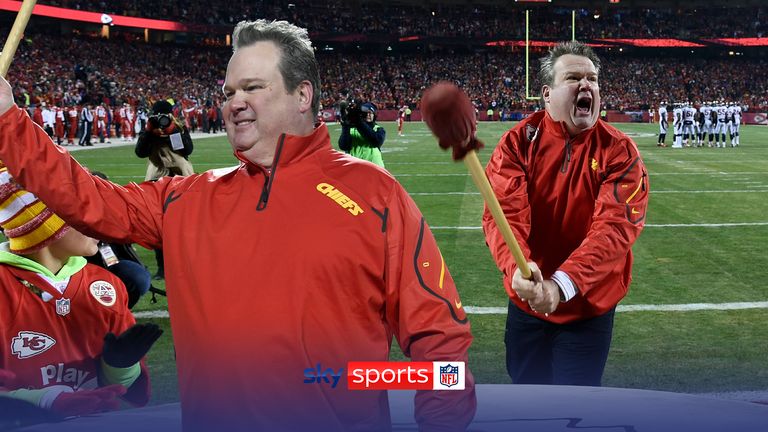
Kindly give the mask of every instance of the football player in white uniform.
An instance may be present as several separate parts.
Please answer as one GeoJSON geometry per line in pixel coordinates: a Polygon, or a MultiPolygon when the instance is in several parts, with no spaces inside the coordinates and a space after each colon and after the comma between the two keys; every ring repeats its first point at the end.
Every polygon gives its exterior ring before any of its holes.
{"type": "Polygon", "coordinates": [[[700,114],[703,118],[703,124],[701,132],[702,134],[702,144],[708,134],[709,137],[709,141],[708,146],[712,148],[713,142],[713,130],[712,113],[711,102],[705,102],[699,109],[700,114]]]}
{"type": "Polygon", "coordinates": [[[672,148],[683,148],[682,142],[683,120],[683,111],[682,106],[673,104],[673,126],[674,138],[672,148]]]}
{"type": "Polygon", "coordinates": [[[659,118],[659,133],[657,145],[661,147],[666,147],[665,138],[667,133],[668,125],[667,113],[666,102],[661,102],[658,110],[659,118]]]}
{"type": "Polygon", "coordinates": [[[682,108],[683,122],[683,131],[682,129],[684,143],[685,147],[690,147],[691,145],[688,140],[690,135],[692,141],[695,134],[694,127],[694,119],[695,109],[691,107],[690,102],[686,102],[682,108]]]}
{"type": "Polygon", "coordinates": [[[717,104],[715,108],[714,108],[717,114],[717,123],[715,127],[715,142],[717,148],[721,147],[721,142],[724,149],[726,141],[727,117],[727,109],[724,102],[720,100],[717,104]]]}
{"type": "Polygon", "coordinates": [[[731,126],[732,130],[732,136],[733,136],[731,144],[734,147],[739,146],[740,142],[740,128],[742,117],[742,107],[737,103],[735,104],[733,113],[731,126]]]}
{"type": "Polygon", "coordinates": [[[702,147],[702,131],[704,124],[704,116],[694,104],[691,108],[693,111],[693,117],[694,121],[693,126],[696,139],[696,147],[702,147]]]}

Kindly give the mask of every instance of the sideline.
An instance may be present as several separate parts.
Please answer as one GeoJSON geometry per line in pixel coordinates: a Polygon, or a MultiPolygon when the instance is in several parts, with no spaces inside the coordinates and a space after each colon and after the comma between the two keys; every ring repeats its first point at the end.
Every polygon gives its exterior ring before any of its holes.
{"type": "MultiPolygon", "coordinates": [[[[721,303],[701,303],[679,304],[657,304],[617,305],[617,312],[683,312],[707,310],[715,310],[719,311],[728,310],[759,309],[768,309],[768,301],[760,302],[743,302],[721,303]]],[[[465,306],[464,308],[467,314],[489,314],[494,315],[507,313],[507,307],[493,307],[465,306]]],[[[142,311],[134,313],[135,318],[169,318],[168,310],[155,310],[153,311],[142,311]]]]}
{"type": "MultiPolygon", "coordinates": [[[[768,225],[768,222],[745,222],[741,223],[710,223],[688,224],[645,224],[645,228],[669,228],[692,227],[699,227],[712,228],[729,227],[752,226],[764,226],[768,225]]],[[[430,226],[431,231],[440,230],[482,230],[482,226],[430,226]]]]}
{"type": "MultiPolygon", "coordinates": [[[[111,148],[129,146],[135,146],[136,142],[135,138],[124,142],[121,138],[113,138],[110,143],[98,143],[98,136],[95,140],[92,146],[80,146],[76,144],[69,146],[58,146],[69,151],[67,152],[72,152],[111,148]]],[[[199,132],[191,133],[190,135],[193,140],[215,137],[227,136],[225,132],[212,133],[211,134],[199,132]]]]}
{"type": "MultiPolygon", "coordinates": [[[[764,193],[768,192],[768,184],[759,183],[748,186],[754,189],[736,190],[666,190],[650,191],[650,195],[659,194],[706,194],[713,193],[717,194],[730,193],[764,193]]],[[[432,196],[455,195],[475,195],[479,196],[480,192],[455,191],[453,192],[409,192],[409,195],[414,196],[432,196]]],[[[395,175],[395,177],[414,176],[423,176],[418,174],[410,174],[406,175],[395,175]]],[[[446,174],[434,175],[430,174],[429,177],[440,176],[454,176],[454,174],[446,174]]]]}

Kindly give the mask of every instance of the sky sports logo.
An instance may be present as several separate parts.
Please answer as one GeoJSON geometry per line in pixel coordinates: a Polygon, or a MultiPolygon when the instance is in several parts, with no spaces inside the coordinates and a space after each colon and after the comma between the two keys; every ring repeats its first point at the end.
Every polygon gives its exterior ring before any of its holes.
{"type": "MultiPolygon", "coordinates": [[[[465,390],[465,362],[349,362],[346,371],[347,389],[352,390],[465,390]]],[[[337,371],[332,368],[324,368],[319,364],[313,368],[304,369],[304,384],[325,384],[336,388],[345,372],[343,367],[337,371]]]]}

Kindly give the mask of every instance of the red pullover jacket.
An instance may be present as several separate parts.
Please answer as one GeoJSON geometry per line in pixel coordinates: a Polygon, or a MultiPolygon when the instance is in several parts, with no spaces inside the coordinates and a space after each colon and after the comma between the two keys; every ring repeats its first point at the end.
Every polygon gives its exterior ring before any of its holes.
{"type": "MultiPolygon", "coordinates": [[[[174,338],[184,430],[219,430],[390,430],[387,394],[382,391],[348,391],[344,371],[336,387],[322,379],[306,384],[305,370],[339,373],[351,361],[387,361],[393,334],[406,354],[416,361],[466,361],[471,339],[470,327],[455,286],[430,231],[415,204],[396,180],[383,170],[332,149],[327,129],[323,124],[307,137],[281,135],[271,173],[245,160],[237,167],[121,187],[91,176],[66,151],[53,145],[47,135],[17,108],[0,117],[0,156],[14,177],[75,228],[101,239],[164,249],[169,311],[174,338]]],[[[416,419],[424,430],[463,430],[473,418],[476,405],[472,375],[467,373],[466,391],[420,391],[416,397],[416,419]]]]}
{"type": "Polygon", "coordinates": [[[512,277],[517,267],[487,208],[483,217],[483,225],[489,247],[498,267],[504,274],[504,285],[512,301],[521,309],[544,320],[556,323],[565,323],[594,317],[608,312],[626,295],[631,280],[632,254],[630,249],[644,226],[649,190],[647,173],[636,146],[629,137],[601,120],[592,128],[570,138],[563,124],[554,121],[545,111],[540,111],[523,120],[502,137],[487,166],[486,172],[523,252],[528,259],[537,263],[546,279],[558,270],[565,272],[576,286],[578,293],[547,317],[533,312],[527,303],[520,300],[511,288],[512,277]]]}

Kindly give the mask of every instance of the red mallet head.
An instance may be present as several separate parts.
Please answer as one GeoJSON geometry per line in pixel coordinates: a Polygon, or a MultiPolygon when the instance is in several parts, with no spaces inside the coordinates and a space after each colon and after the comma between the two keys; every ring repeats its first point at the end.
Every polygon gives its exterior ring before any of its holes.
{"type": "Polygon", "coordinates": [[[453,148],[453,160],[461,160],[470,150],[480,150],[484,144],[476,138],[476,124],[475,109],[466,94],[453,83],[442,81],[432,86],[425,91],[421,100],[421,110],[422,116],[427,125],[437,138],[441,149],[453,148]]]}

